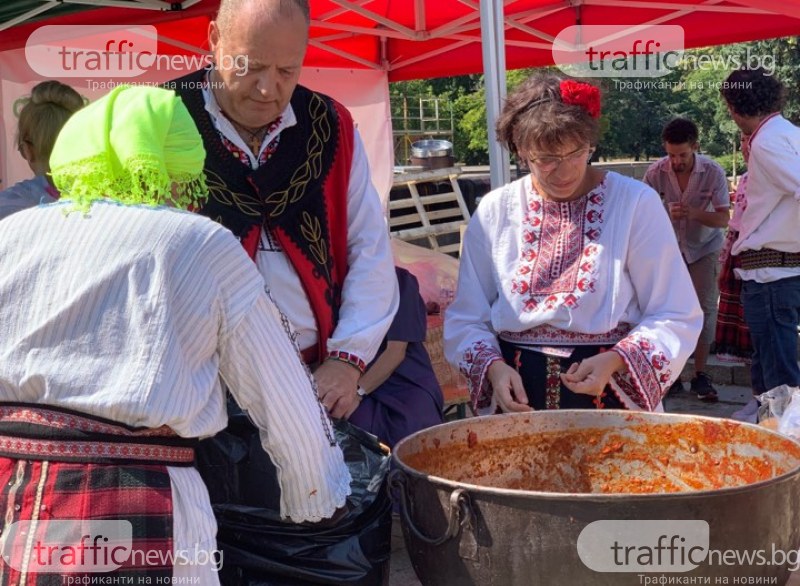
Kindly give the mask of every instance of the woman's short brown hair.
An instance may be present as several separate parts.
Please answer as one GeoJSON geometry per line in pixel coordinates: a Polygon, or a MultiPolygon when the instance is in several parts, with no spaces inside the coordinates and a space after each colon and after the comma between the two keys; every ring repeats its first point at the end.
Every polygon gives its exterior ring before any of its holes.
{"type": "Polygon", "coordinates": [[[533,147],[547,151],[560,146],[575,143],[587,143],[593,147],[599,142],[600,128],[598,119],[591,116],[585,108],[579,105],[565,104],[561,98],[560,84],[566,78],[553,74],[534,74],[514,90],[507,98],[503,109],[496,123],[497,140],[505,144],[512,153],[518,156],[525,156],[533,147]]]}

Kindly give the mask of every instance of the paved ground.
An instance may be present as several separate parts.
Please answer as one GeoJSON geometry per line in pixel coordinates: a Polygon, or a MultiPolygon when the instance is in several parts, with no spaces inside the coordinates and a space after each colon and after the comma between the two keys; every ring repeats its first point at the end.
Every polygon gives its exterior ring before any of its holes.
{"type": "MultiPolygon", "coordinates": [[[[719,403],[705,403],[700,401],[692,394],[686,391],[673,397],[669,397],[665,402],[665,411],[675,413],[687,413],[707,416],[722,417],[728,417],[735,411],[748,402],[751,396],[750,388],[745,386],[723,385],[716,385],[719,391],[719,403]]],[[[393,527],[391,572],[389,586],[421,586],[421,582],[416,577],[405,549],[399,522],[395,517],[395,523],[393,527]]],[[[800,572],[796,572],[786,586],[800,586],[800,572]]],[[[723,372],[719,377],[715,376],[715,380],[723,379],[723,372]]]]}
{"type": "MultiPolygon", "coordinates": [[[[708,403],[698,400],[696,395],[688,391],[669,396],[664,400],[664,407],[667,412],[692,414],[717,417],[728,417],[735,411],[739,409],[751,399],[752,393],[750,387],[729,385],[723,385],[715,384],[719,392],[719,401],[715,403],[708,403]]],[[[690,383],[686,382],[684,386],[688,389],[690,383]]]]}

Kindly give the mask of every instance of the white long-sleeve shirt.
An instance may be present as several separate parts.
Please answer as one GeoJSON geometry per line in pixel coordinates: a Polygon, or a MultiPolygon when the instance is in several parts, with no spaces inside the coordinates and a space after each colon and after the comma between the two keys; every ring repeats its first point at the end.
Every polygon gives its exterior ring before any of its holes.
{"type": "MultiPolygon", "coordinates": [[[[210,437],[227,426],[227,416],[221,378],[261,432],[261,443],[276,464],[281,488],[281,514],[295,521],[317,520],[331,515],[348,496],[350,479],[340,447],[330,445],[325,429],[329,422],[275,308],[266,295],[262,279],[237,240],[227,229],[204,217],[167,208],[121,206],[110,202],[94,202],[87,218],[80,212],[64,213],[73,205],[68,201],[24,210],[3,220],[0,232],[0,400],[60,406],[131,425],[155,428],[166,425],[183,437],[210,437]]],[[[190,551],[197,544],[213,547],[216,525],[205,486],[194,468],[168,467],[173,491],[175,548],[190,551]]]]}
{"type": "Polygon", "coordinates": [[[695,345],[702,325],[702,312],[666,212],[656,193],[643,183],[609,171],[600,185],[583,198],[570,202],[546,201],[533,189],[529,175],[485,196],[468,226],[463,242],[457,293],[445,316],[444,341],[446,357],[467,376],[475,402],[485,404],[492,393],[485,373],[492,361],[502,358],[497,338],[525,346],[570,346],[612,343],[629,368],[627,374],[615,376],[611,385],[628,408],[657,410],[662,396],[679,375],[695,345]]]}
{"type": "MultiPolygon", "coordinates": [[[[358,131],[354,128],[354,149],[347,195],[347,224],[348,272],[344,282],[338,323],[326,346],[331,351],[344,351],[359,357],[368,363],[374,358],[399,306],[399,296],[387,227],[380,199],[371,181],[369,167],[363,143],[358,131]]],[[[275,302],[291,320],[298,337],[298,344],[303,349],[314,346],[318,340],[317,324],[302,282],[285,254],[263,229],[262,242],[256,260],[257,266],[270,290],[275,293],[275,302]]],[[[244,141],[221,111],[212,93],[206,87],[203,92],[207,111],[218,131],[246,154],[253,170],[259,166],[258,157],[244,141]]],[[[262,140],[261,151],[284,130],[297,124],[295,114],[290,103],[282,113],[280,123],[262,140]]]]}
{"type": "MultiPolygon", "coordinates": [[[[732,254],[737,255],[747,250],[771,249],[791,253],[800,252],[800,129],[781,116],[776,116],[764,123],[751,140],[746,191],[747,207],[741,214],[739,236],[732,248],[732,254]]],[[[734,269],[741,279],[765,283],[800,275],[800,267],[770,267],[750,270],[734,269]]]]}

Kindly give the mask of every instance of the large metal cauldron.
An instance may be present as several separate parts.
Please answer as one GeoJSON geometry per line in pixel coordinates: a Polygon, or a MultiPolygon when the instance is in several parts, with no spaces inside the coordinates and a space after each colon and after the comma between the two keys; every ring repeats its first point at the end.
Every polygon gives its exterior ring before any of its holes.
{"type": "Polygon", "coordinates": [[[437,169],[451,167],[455,164],[455,159],[453,156],[453,146],[451,142],[444,140],[427,139],[414,142],[411,146],[411,156],[410,161],[412,165],[418,165],[426,169],[437,169]]]}
{"type": "Polygon", "coordinates": [[[701,577],[749,580],[741,583],[785,583],[790,574],[788,565],[725,564],[706,560],[687,573],[597,572],[583,564],[576,545],[583,528],[598,520],[704,520],[709,526],[708,551],[755,552],[761,550],[795,553],[800,542],[800,444],[763,428],[728,420],[672,414],[636,413],[612,410],[536,412],[467,419],[424,430],[401,441],[393,452],[396,468],[389,481],[400,501],[405,542],[415,571],[425,586],[639,585],[645,577],[688,578],[701,577]]]}

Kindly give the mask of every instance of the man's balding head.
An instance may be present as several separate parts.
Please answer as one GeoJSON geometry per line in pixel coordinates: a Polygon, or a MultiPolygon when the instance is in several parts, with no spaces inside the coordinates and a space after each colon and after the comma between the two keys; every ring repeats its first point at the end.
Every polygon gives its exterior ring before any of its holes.
{"type": "Polygon", "coordinates": [[[260,129],[276,120],[287,107],[298,82],[308,42],[309,25],[308,0],[222,0],[217,20],[209,24],[209,44],[214,57],[214,68],[211,75],[212,89],[219,105],[229,119],[249,129],[260,129]]]}
{"type": "Polygon", "coordinates": [[[262,17],[272,22],[279,21],[282,16],[292,16],[293,11],[300,11],[307,24],[310,24],[310,11],[309,0],[221,0],[216,19],[217,26],[221,34],[225,35],[235,26],[238,18],[262,17]]]}

